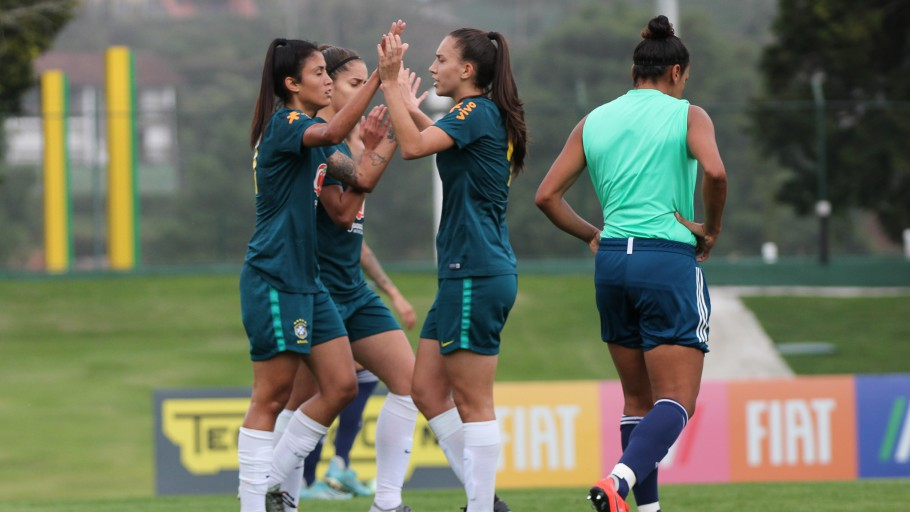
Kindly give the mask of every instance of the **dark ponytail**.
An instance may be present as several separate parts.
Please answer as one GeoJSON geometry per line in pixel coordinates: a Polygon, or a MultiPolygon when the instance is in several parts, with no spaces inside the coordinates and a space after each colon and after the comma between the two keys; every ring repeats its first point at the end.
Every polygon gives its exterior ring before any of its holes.
{"type": "Polygon", "coordinates": [[[255,104],[251,127],[250,144],[253,149],[263,135],[270,117],[275,110],[275,98],[280,99],[282,103],[286,103],[290,98],[290,94],[284,83],[285,77],[293,77],[300,81],[303,65],[307,58],[318,50],[315,44],[308,41],[277,38],[272,41],[268,48],[263,68],[259,93],[255,104]]]}
{"type": "Polygon", "coordinates": [[[678,64],[684,70],[689,66],[689,52],[683,43],[675,34],[675,30],[665,15],[659,15],[649,21],[648,26],[640,32],[643,39],[636,47],[633,53],[633,82],[652,81],[660,77],[665,73],[667,68],[678,64]]]}
{"type": "Polygon", "coordinates": [[[485,32],[477,29],[463,28],[450,33],[461,53],[461,58],[474,64],[476,68],[475,85],[484,91],[499,108],[502,114],[512,148],[511,161],[513,175],[517,175],[523,170],[528,144],[527,128],[524,118],[523,103],[519,97],[516,82],[512,73],[509,48],[507,41],[503,35],[497,32],[485,32]]]}

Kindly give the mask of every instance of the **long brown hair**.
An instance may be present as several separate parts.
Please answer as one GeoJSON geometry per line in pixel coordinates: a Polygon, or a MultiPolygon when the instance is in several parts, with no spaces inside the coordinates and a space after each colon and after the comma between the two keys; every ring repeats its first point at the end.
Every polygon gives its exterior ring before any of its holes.
{"type": "Polygon", "coordinates": [[[275,98],[280,99],[282,103],[287,103],[290,98],[290,93],[284,85],[284,78],[293,77],[299,80],[304,63],[312,54],[318,51],[317,46],[312,42],[301,40],[292,40],[277,38],[272,41],[268,48],[263,68],[259,93],[254,108],[250,138],[250,145],[253,149],[263,135],[269,120],[275,109],[275,98]]]}
{"type": "Polygon", "coordinates": [[[517,86],[511,68],[509,46],[504,36],[498,32],[488,32],[471,28],[463,28],[453,31],[448,35],[454,39],[456,48],[460,50],[462,59],[473,63],[476,68],[475,85],[482,89],[499,108],[502,114],[512,148],[511,162],[513,175],[517,175],[523,170],[528,144],[527,126],[524,119],[523,103],[519,97],[517,86]]]}

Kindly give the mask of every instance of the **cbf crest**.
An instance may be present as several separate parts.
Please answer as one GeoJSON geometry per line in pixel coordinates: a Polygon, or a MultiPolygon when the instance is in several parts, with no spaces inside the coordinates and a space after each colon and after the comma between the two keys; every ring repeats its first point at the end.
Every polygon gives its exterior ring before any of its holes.
{"type": "Polygon", "coordinates": [[[295,335],[298,339],[298,344],[303,344],[307,343],[307,339],[308,333],[306,320],[302,319],[299,319],[294,322],[293,326],[295,335]]]}

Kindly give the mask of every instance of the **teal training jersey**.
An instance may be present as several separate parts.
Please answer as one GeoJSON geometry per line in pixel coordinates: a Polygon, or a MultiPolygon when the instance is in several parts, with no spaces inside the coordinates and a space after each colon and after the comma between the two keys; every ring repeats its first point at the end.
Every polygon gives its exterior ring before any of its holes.
{"type": "Polygon", "coordinates": [[[674,217],[676,211],[687,219],[693,219],[697,163],[689,152],[686,140],[689,103],[652,89],[635,89],[616,99],[597,108],[588,115],[583,128],[583,146],[589,172],[603,209],[604,223],[602,238],[621,238],[634,237],[670,240],[695,245],[694,235],[674,217]]]}
{"type": "Polygon", "coordinates": [[[283,108],[273,114],[257,147],[253,162],[256,203],[256,220],[255,229],[248,246],[245,263],[255,270],[270,285],[280,291],[294,293],[313,293],[317,291],[316,283],[318,272],[316,257],[315,193],[314,182],[319,167],[325,165],[325,154],[322,148],[309,148],[302,145],[302,135],[308,127],[323,121],[309,118],[301,111],[283,108]]]}
{"type": "Polygon", "coordinates": [[[439,278],[445,278],[516,274],[516,260],[510,244],[506,218],[510,179],[510,146],[506,129],[497,105],[485,97],[470,97],[460,102],[435,124],[455,140],[455,146],[437,154],[437,165],[443,188],[443,200],[440,225],[436,240],[439,278]]]}
{"type": "MultiPolygon", "coordinates": [[[[354,223],[349,229],[340,227],[334,222],[321,203],[317,204],[318,261],[320,269],[320,278],[327,288],[336,302],[345,302],[355,297],[367,285],[362,272],[360,260],[363,240],[364,208],[362,207],[356,215],[354,223]]],[[[317,187],[317,196],[325,186],[340,185],[345,189],[349,187],[342,182],[323,173],[324,178],[317,177],[317,182],[322,181],[317,187]]],[[[351,157],[350,150],[346,143],[342,143],[332,148],[328,148],[325,153],[329,155],[337,150],[351,157]]]]}

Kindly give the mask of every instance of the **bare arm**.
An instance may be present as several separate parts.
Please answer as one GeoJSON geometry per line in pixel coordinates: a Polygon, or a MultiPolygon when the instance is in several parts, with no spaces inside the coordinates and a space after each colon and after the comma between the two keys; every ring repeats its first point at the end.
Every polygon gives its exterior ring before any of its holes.
{"type": "Polygon", "coordinates": [[[402,57],[407,48],[407,44],[402,44],[399,35],[388,34],[383,37],[383,44],[377,46],[380,62],[380,73],[384,81],[383,90],[391,118],[401,150],[402,158],[413,159],[437,153],[454,146],[454,140],[442,130],[432,125],[432,121],[424,115],[420,120],[431,124],[421,130],[413,118],[408,106],[412,93],[408,75],[402,67],[402,57]]]}
{"type": "Polygon", "coordinates": [[[390,297],[394,306],[408,330],[412,329],[416,323],[416,315],[412,306],[403,296],[384,271],[375,255],[365,242],[362,244],[361,261],[362,269],[367,276],[376,283],[379,288],[390,297]]]}
{"type": "MultiPolygon", "coordinates": [[[[305,147],[314,147],[340,144],[352,130],[369,104],[380,85],[378,72],[374,71],[370,76],[367,81],[341,110],[337,112],[329,122],[316,124],[308,128],[303,134],[302,142],[305,147]]],[[[405,28],[405,23],[399,20],[392,24],[389,33],[399,36],[405,28]]]]}
{"type": "Polygon", "coordinates": [[[698,106],[689,106],[687,141],[689,150],[703,168],[702,198],[706,219],[704,223],[698,223],[682,218],[677,212],[676,217],[682,223],[696,236],[697,242],[696,253],[699,261],[707,260],[722,228],[722,218],[727,192],[727,175],[716,142],[713,123],[707,113],[698,106]]]}
{"type": "Polygon", "coordinates": [[[379,76],[375,70],[365,83],[342,109],[335,114],[329,122],[314,124],[305,131],[302,138],[302,142],[305,147],[329,146],[339,144],[351,131],[359,120],[379,86],[379,76]]]}
{"type": "Polygon", "coordinates": [[[597,252],[600,236],[600,230],[579,216],[563,197],[576,181],[587,165],[583,149],[582,134],[586,118],[580,121],[573,130],[560,154],[554,162],[538,188],[535,198],[535,203],[558,228],[587,243],[593,254],[597,252]]]}
{"type": "MultiPolygon", "coordinates": [[[[374,189],[386,168],[397,146],[396,141],[391,135],[389,123],[383,119],[387,110],[384,106],[377,106],[372,109],[369,116],[363,120],[361,136],[364,142],[364,150],[353,159],[338,150],[327,158],[327,174],[351,186],[350,192],[363,194],[368,193],[374,189]]],[[[344,209],[338,213],[339,217],[346,212],[351,216],[355,215],[363,198],[361,197],[358,204],[354,207],[356,200],[352,200],[339,207],[344,209]]],[[[327,209],[332,208],[334,211],[336,204],[324,203],[327,209]]]]}

